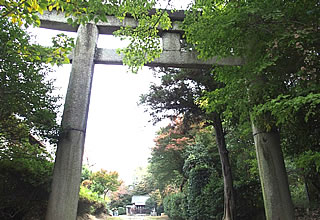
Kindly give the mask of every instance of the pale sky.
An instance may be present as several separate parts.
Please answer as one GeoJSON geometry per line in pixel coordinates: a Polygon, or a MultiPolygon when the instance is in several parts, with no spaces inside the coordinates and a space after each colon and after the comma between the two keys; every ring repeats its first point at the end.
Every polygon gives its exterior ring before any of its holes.
{"type": "MultiPolygon", "coordinates": [[[[151,82],[156,81],[153,77],[152,72],[149,68],[145,67],[137,75],[127,71],[127,67],[118,65],[95,65],[95,67],[86,135],[85,150],[83,161],[84,164],[89,164],[93,170],[105,169],[109,171],[115,171],[119,172],[120,178],[128,184],[132,182],[135,169],[141,166],[145,167],[150,156],[150,150],[154,145],[153,139],[159,128],[167,125],[169,121],[165,121],[154,126],[148,122],[151,119],[148,113],[144,112],[144,106],[137,107],[137,103],[141,94],[148,92],[149,87],[151,82]]],[[[55,85],[61,89],[56,92],[65,98],[71,68],[71,64],[56,69],[56,72],[51,76],[56,79],[55,85]]],[[[112,49],[124,47],[126,44],[112,36],[99,35],[98,47],[102,47],[112,49]]],[[[43,45],[48,45],[52,36],[62,32],[45,29],[36,29],[31,32],[36,35],[39,43],[43,45]]],[[[187,4],[188,0],[181,3],[176,3],[175,7],[180,9],[182,4],[187,4]]],[[[63,33],[76,38],[76,33],[68,32],[63,33]]]]}
{"type": "Polygon", "coordinates": [[[151,81],[154,81],[151,71],[146,68],[140,73],[136,75],[131,73],[126,73],[126,68],[122,66],[96,65],[88,120],[86,141],[85,146],[85,163],[87,156],[90,165],[95,164],[95,168],[103,167],[108,170],[114,170],[118,171],[122,179],[128,182],[132,180],[132,174],[137,167],[147,165],[147,159],[150,155],[150,148],[154,145],[153,141],[156,132],[160,126],[152,126],[152,123],[147,123],[150,118],[148,113],[145,113],[143,108],[136,105],[140,95],[147,92],[151,81]]]}
{"type": "MultiPolygon", "coordinates": [[[[140,95],[148,92],[150,83],[156,81],[148,67],[144,67],[138,74],[134,74],[128,71],[127,67],[119,65],[95,65],[89,112],[85,145],[85,151],[83,161],[84,164],[89,164],[93,170],[105,169],[109,171],[118,171],[121,179],[129,184],[133,181],[134,170],[140,166],[146,166],[148,158],[150,157],[150,149],[154,144],[153,140],[160,127],[168,124],[168,121],[153,126],[149,121],[151,119],[148,113],[144,112],[144,106],[136,106],[140,95]]],[[[65,99],[71,68],[71,64],[55,67],[55,71],[50,77],[56,79],[55,86],[61,88],[55,92],[65,99]]],[[[111,49],[126,46],[124,43],[112,36],[99,35],[98,47],[110,48],[111,49]]],[[[51,44],[47,41],[57,34],[57,31],[45,29],[37,29],[32,31],[32,34],[37,35],[37,40],[40,44],[45,45],[51,44]]],[[[75,33],[63,32],[66,34],[76,37],[75,33]]]]}

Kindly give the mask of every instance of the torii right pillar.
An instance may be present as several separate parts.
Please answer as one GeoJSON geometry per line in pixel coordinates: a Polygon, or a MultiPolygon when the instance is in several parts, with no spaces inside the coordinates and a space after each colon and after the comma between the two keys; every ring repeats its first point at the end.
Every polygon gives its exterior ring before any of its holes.
{"type": "Polygon", "coordinates": [[[258,163],[260,177],[266,215],[266,220],[294,220],[294,211],[292,202],[288,186],[288,180],[284,162],[283,154],[281,149],[279,132],[277,130],[269,131],[260,127],[253,120],[252,127],[255,145],[258,163]]]}

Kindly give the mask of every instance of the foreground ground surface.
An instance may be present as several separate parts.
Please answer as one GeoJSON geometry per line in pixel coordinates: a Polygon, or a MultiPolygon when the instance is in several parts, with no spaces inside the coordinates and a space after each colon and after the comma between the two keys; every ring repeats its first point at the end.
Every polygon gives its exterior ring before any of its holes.
{"type": "MultiPolygon", "coordinates": [[[[169,220],[169,218],[167,216],[163,217],[157,216],[159,217],[147,216],[122,216],[114,217],[108,216],[106,215],[97,217],[90,215],[84,215],[86,216],[78,217],[77,220],[169,220]]],[[[311,210],[300,208],[296,208],[295,212],[296,216],[295,215],[295,220],[320,220],[320,208],[313,209],[311,210]]]]}
{"type": "Polygon", "coordinates": [[[167,217],[162,217],[158,216],[160,217],[146,216],[121,216],[117,217],[107,217],[108,220],[169,220],[169,218],[167,217]]]}
{"type": "Polygon", "coordinates": [[[82,217],[78,217],[77,220],[169,220],[169,218],[165,216],[161,217],[159,216],[155,217],[151,216],[117,216],[119,217],[103,216],[97,217],[90,215],[86,215],[82,217]]]}

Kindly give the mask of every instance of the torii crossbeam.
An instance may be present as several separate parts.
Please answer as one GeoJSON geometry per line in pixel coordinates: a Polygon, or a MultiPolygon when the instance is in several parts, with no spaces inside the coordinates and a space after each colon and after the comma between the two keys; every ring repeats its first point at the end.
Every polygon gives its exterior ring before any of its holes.
{"type": "MultiPolygon", "coordinates": [[[[201,60],[197,58],[198,55],[194,52],[186,51],[181,48],[181,44],[183,31],[179,26],[179,23],[183,20],[184,16],[183,11],[177,11],[177,12],[169,14],[172,22],[172,28],[169,30],[159,30],[162,41],[163,52],[160,57],[154,60],[153,62],[146,64],[146,66],[159,66],[183,68],[209,68],[213,65],[239,65],[243,64],[243,59],[236,57],[231,57],[220,59],[216,57],[206,60],[201,60]]],[[[76,32],[79,27],[74,27],[68,24],[66,19],[63,13],[48,12],[41,16],[41,27],[58,30],[76,32]]],[[[110,35],[121,27],[128,25],[133,27],[137,26],[137,21],[132,18],[126,18],[121,22],[113,16],[108,16],[108,22],[99,22],[96,24],[98,28],[99,34],[106,34],[110,35]]],[[[94,64],[103,64],[122,65],[122,55],[118,55],[115,49],[97,48],[94,58],[94,64]]]]}

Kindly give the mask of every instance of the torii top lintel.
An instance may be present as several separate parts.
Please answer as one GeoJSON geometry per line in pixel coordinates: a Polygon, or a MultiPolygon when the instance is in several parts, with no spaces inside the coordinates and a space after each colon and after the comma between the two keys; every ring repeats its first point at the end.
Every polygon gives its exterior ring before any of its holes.
{"type": "MultiPolygon", "coordinates": [[[[146,64],[146,66],[161,66],[183,68],[209,68],[213,65],[242,65],[244,62],[242,58],[236,57],[230,57],[219,59],[216,57],[206,60],[200,60],[194,51],[186,51],[181,48],[181,38],[183,31],[179,25],[185,16],[184,11],[168,12],[172,22],[172,28],[169,30],[160,30],[159,33],[162,38],[162,44],[163,52],[159,58],[155,59],[152,63],[146,64]]],[[[51,29],[76,32],[78,28],[73,26],[69,25],[63,13],[59,13],[52,11],[54,12],[46,12],[40,16],[41,22],[41,27],[51,29]]],[[[96,24],[100,34],[111,34],[123,26],[129,25],[133,27],[137,26],[137,22],[134,18],[127,17],[122,21],[113,16],[107,16],[108,22],[99,22],[96,24]]],[[[95,64],[104,64],[123,65],[122,60],[123,56],[117,54],[115,49],[97,48],[94,59],[95,64]]]]}
{"type": "MultiPolygon", "coordinates": [[[[57,30],[66,31],[77,32],[78,26],[73,26],[69,25],[66,18],[64,13],[58,13],[55,11],[49,12],[45,11],[43,15],[40,15],[41,25],[40,27],[45,28],[57,30]]],[[[133,18],[129,16],[122,21],[114,16],[107,16],[108,22],[101,22],[101,21],[96,24],[99,30],[99,34],[103,34],[112,35],[114,31],[118,30],[121,27],[128,25],[135,27],[137,26],[137,21],[133,18]]],[[[172,23],[172,28],[165,32],[183,33],[183,30],[179,26],[185,17],[184,11],[182,10],[172,12],[168,10],[168,13],[172,23]]],[[[151,10],[150,13],[151,14],[155,13],[154,10],[151,10]]],[[[162,32],[161,30],[160,28],[160,32],[162,32]]]]}

